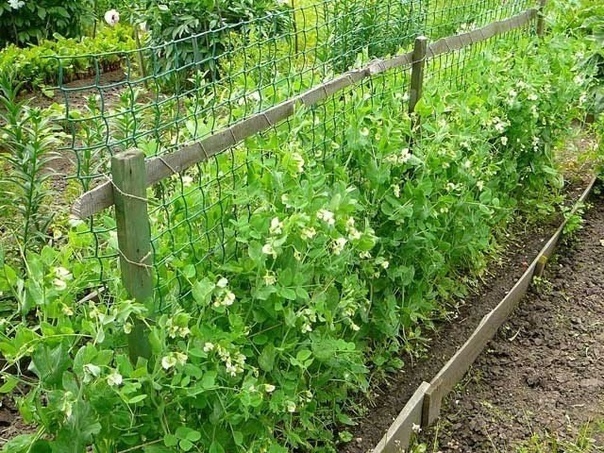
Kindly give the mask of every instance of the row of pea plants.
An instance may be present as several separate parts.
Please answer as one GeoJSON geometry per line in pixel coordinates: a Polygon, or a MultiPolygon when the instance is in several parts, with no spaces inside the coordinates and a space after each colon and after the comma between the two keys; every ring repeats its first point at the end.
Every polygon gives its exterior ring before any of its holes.
{"type": "MultiPolygon", "coordinates": [[[[582,89],[573,70],[574,54],[584,45],[558,36],[539,43],[527,38],[513,45],[498,43],[467,63],[463,87],[444,87],[440,79],[427,79],[423,98],[416,108],[422,134],[412,131],[398,79],[391,75],[334,99],[318,109],[298,111],[294,119],[266,134],[247,140],[244,145],[149,192],[151,198],[162,192],[162,208],[151,207],[150,218],[154,234],[156,298],[164,303],[158,316],[151,321],[144,307],[128,298],[112,266],[103,265],[103,277],[110,289],[92,298],[85,297],[101,271],[101,261],[85,259],[89,254],[116,251],[115,233],[91,236],[85,223],[63,223],[64,243],[28,254],[24,274],[1,260],[0,292],[14,303],[14,312],[0,323],[0,351],[4,358],[0,393],[14,393],[23,419],[38,429],[8,441],[3,451],[110,452],[240,452],[335,451],[339,443],[352,440],[349,429],[364,412],[363,396],[388,372],[404,368],[406,357],[423,355],[433,323],[455,308],[452,301],[465,295],[469,283],[484,271],[512,220],[530,221],[553,210],[552,203],[563,182],[553,163],[553,147],[579,112],[582,89]],[[126,339],[137,317],[148,323],[153,358],[133,365],[127,356],[126,339]],[[231,180],[217,189],[211,182],[225,174],[231,180]],[[222,252],[212,252],[220,240],[222,252]]],[[[112,228],[112,217],[105,215],[97,220],[112,228]]],[[[149,149],[160,145],[139,140],[139,146],[149,149]]]]}

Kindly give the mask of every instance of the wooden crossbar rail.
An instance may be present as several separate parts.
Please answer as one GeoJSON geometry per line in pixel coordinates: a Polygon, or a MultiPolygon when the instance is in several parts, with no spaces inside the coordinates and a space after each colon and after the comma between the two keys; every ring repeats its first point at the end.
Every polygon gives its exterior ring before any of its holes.
{"type": "MultiPolygon", "coordinates": [[[[312,106],[348,87],[353,86],[363,80],[396,68],[410,68],[413,63],[413,51],[392,58],[373,61],[363,68],[351,70],[327,82],[310,89],[284,102],[241,121],[193,144],[187,145],[172,153],[152,158],[146,162],[147,186],[154,184],[224,151],[240,143],[247,138],[267,130],[293,115],[299,106],[312,106]]],[[[432,59],[440,55],[456,51],[471,45],[524,26],[537,17],[539,12],[539,8],[531,8],[513,17],[492,23],[484,27],[465,33],[440,39],[428,46],[425,59],[432,59]]],[[[72,214],[83,220],[114,204],[112,181],[108,181],[85,193],[76,200],[72,208],[72,214]]]]}

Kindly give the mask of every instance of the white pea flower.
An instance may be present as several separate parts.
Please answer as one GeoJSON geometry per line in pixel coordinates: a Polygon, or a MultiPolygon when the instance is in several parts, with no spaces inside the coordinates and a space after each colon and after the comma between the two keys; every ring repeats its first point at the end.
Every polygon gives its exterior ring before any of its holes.
{"type": "Polygon", "coordinates": [[[173,367],[177,364],[177,361],[173,354],[169,354],[169,355],[163,357],[161,361],[161,364],[164,369],[167,370],[173,367]]]}
{"type": "Polygon", "coordinates": [[[302,173],[304,170],[304,166],[305,162],[303,157],[299,154],[299,153],[295,152],[291,154],[291,159],[295,162],[296,166],[296,169],[297,173],[302,173]]]}
{"type": "Polygon", "coordinates": [[[114,9],[110,9],[112,10],[109,10],[105,13],[104,18],[107,24],[111,26],[115,26],[119,21],[120,20],[120,16],[118,11],[114,9]]]}
{"type": "Polygon", "coordinates": [[[344,248],[347,242],[348,242],[346,238],[342,237],[335,239],[332,244],[332,248],[334,255],[340,255],[344,248]]]}
{"type": "Polygon", "coordinates": [[[282,233],[283,224],[284,223],[280,221],[278,217],[276,217],[271,220],[271,225],[269,229],[270,234],[273,235],[278,235],[282,233]]]}
{"type": "Polygon", "coordinates": [[[193,182],[193,178],[191,176],[185,175],[183,175],[181,180],[184,187],[189,187],[191,186],[193,182]]]}
{"type": "Polygon", "coordinates": [[[207,353],[208,352],[212,351],[214,348],[214,344],[210,342],[207,342],[204,344],[203,351],[207,353]]]}
{"type": "Polygon", "coordinates": [[[278,257],[277,256],[276,250],[274,248],[269,242],[262,247],[262,253],[267,255],[271,255],[274,258],[278,257]]]}
{"type": "Polygon", "coordinates": [[[221,302],[221,305],[225,306],[229,306],[233,304],[236,298],[236,297],[233,292],[229,291],[227,291],[224,296],[224,297],[221,302]]]}
{"type": "Polygon", "coordinates": [[[272,393],[275,389],[276,387],[274,385],[270,384],[264,384],[264,391],[267,393],[272,393]]]}
{"type": "Polygon", "coordinates": [[[173,355],[175,355],[175,358],[178,364],[182,366],[185,365],[188,359],[188,357],[186,354],[179,352],[177,352],[173,355]]]}
{"type": "Polygon", "coordinates": [[[58,278],[53,280],[53,284],[57,290],[62,291],[66,289],[67,287],[67,283],[63,280],[58,278]]]}
{"type": "Polygon", "coordinates": [[[266,286],[271,286],[275,284],[277,280],[275,274],[269,271],[266,271],[268,272],[264,275],[263,279],[266,286]]]}
{"type": "Polygon", "coordinates": [[[288,412],[293,413],[296,411],[296,404],[292,401],[287,401],[286,406],[288,412]]]}
{"type": "Polygon", "coordinates": [[[226,288],[228,285],[228,279],[223,277],[221,278],[220,278],[216,284],[217,287],[222,288],[226,288]]]}
{"type": "Polygon", "coordinates": [[[335,218],[334,213],[325,209],[322,209],[317,212],[317,218],[324,221],[330,226],[334,226],[335,224],[335,218]]]}
{"type": "Polygon", "coordinates": [[[481,180],[479,180],[476,184],[477,187],[479,191],[482,191],[484,188],[484,182],[481,180]]]}
{"type": "Polygon", "coordinates": [[[65,280],[71,279],[72,275],[70,271],[63,267],[56,267],[54,270],[56,277],[60,279],[67,279],[65,280]]]}
{"type": "Polygon", "coordinates": [[[400,198],[400,196],[401,190],[399,185],[397,184],[393,184],[392,187],[393,193],[396,198],[400,198]]]}
{"type": "Polygon", "coordinates": [[[12,9],[17,10],[21,8],[25,5],[25,2],[21,0],[8,0],[8,4],[12,9]]]}
{"type": "Polygon", "coordinates": [[[303,240],[307,240],[311,239],[316,235],[316,231],[314,228],[311,227],[302,229],[300,236],[303,240]]]}
{"type": "Polygon", "coordinates": [[[389,261],[385,260],[380,264],[383,269],[388,269],[389,265],[389,261]]]}
{"type": "Polygon", "coordinates": [[[508,142],[508,137],[504,136],[502,136],[500,140],[501,140],[502,145],[506,146],[508,142]]]}
{"type": "Polygon", "coordinates": [[[107,382],[109,386],[118,386],[122,384],[123,382],[123,376],[116,371],[114,371],[109,375],[107,377],[107,382]]]}

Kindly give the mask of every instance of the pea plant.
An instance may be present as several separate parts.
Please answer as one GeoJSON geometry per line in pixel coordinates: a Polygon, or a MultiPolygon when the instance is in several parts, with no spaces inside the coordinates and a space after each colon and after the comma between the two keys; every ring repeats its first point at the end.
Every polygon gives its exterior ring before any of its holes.
{"type": "MultiPolygon", "coordinates": [[[[16,300],[15,315],[0,325],[0,350],[6,360],[0,392],[21,391],[18,404],[24,420],[39,427],[35,433],[18,436],[6,444],[5,451],[139,451],[150,453],[190,451],[209,452],[258,451],[276,453],[291,451],[334,452],[338,443],[352,439],[348,428],[363,411],[361,396],[388,371],[404,368],[408,355],[422,356],[434,321],[443,317],[495,254],[511,220],[549,211],[562,181],[552,162],[552,145],[570,124],[582,87],[568,82],[574,79],[572,52],[552,51],[569,45],[561,39],[536,43],[527,38],[511,46],[503,42],[467,64],[464,86],[443,88],[438,79],[427,79],[424,95],[416,110],[422,132],[412,131],[412,118],[405,112],[396,76],[387,75],[311,109],[298,109],[292,119],[149,191],[156,297],[162,308],[153,320],[143,306],[129,299],[116,272],[104,266],[106,291],[100,288],[101,259],[86,259],[91,254],[115,254],[117,245],[111,216],[95,220],[107,228],[93,236],[86,233],[87,225],[75,221],[65,246],[58,251],[47,247],[30,255],[25,277],[5,263],[0,269],[0,291],[16,300]],[[148,324],[152,358],[132,363],[127,354],[127,337],[138,320],[148,324]]],[[[154,117],[142,114],[134,121],[116,120],[107,128],[152,154],[174,133],[183,141],[202,133],[205,127],[191,118],[180,131],[166,129],[155,137],[131,137],[154,117]]],[[[81,133],[82,139],[108,133],[100,129],[81,133]]]]}

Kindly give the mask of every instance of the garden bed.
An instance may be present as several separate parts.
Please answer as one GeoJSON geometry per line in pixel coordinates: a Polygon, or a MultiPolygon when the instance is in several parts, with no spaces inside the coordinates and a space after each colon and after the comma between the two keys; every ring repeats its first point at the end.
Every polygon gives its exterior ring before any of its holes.
{"type": "Polygon", "coordinates": [[[557,259],[532,289],[525,300],[476,362],[473,368],[447,399],[439,423],[423,436],[423,440],[441,451],[512,451],[522,445],[530,451],[538,451],[539,446],[562,446],[565,441],[579,437],[579,442],[598,447],[603,447],[604,393],[603,329],[604,317],[604,268],[602,264],[602,241],[604,237],[604,201],[601,195],[591,198],[593,208],[587,213],[583,230],[564,247],[557,259]],[[586,434],[585,425],[591,422],[593,431],[586,434]]]}

